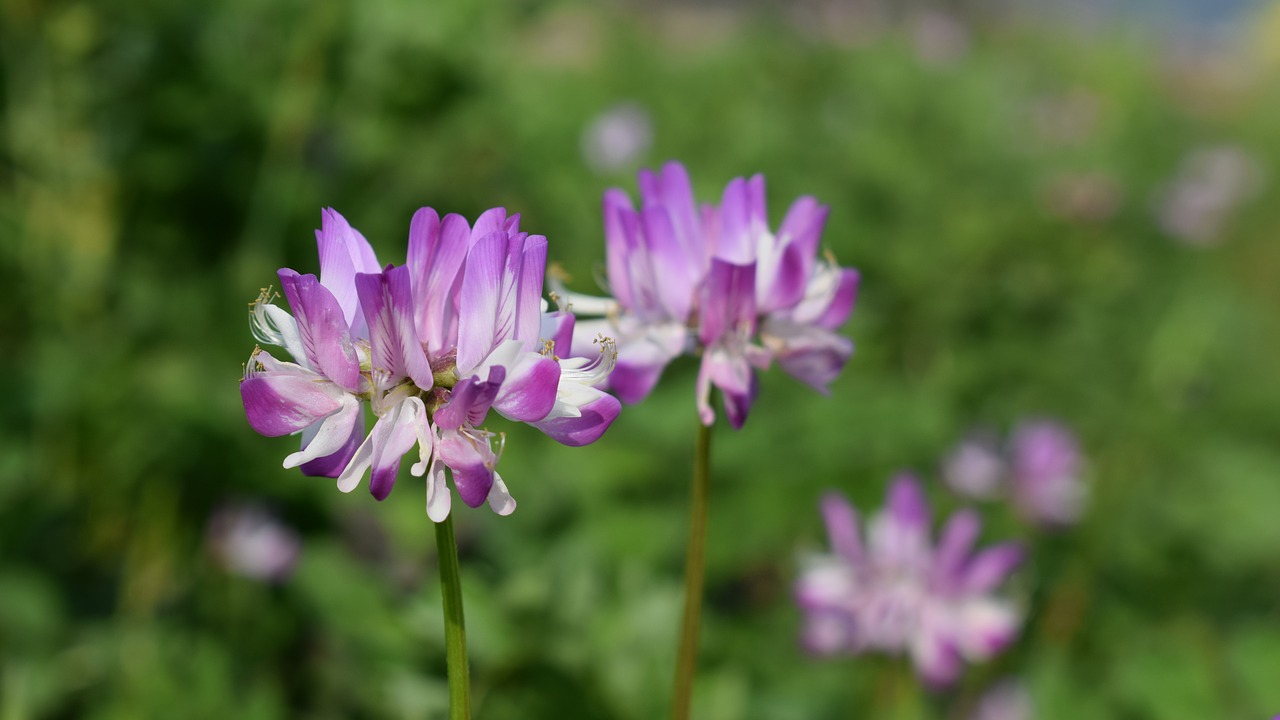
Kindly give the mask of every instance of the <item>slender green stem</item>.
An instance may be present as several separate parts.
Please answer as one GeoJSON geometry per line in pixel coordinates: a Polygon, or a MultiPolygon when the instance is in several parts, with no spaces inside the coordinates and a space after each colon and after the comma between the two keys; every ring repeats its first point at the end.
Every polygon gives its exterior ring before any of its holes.
{"type": "Polygon", "coordinates": [[[470,701],[469,669],[467,656],[464,619],[457,548],[451,514],[441,522],[436,524],[436,533],[445,625],[446,658],[450,703],[450,720],[471,720],[470,701]]]}
{"type": "Polygon", "coordinates": [[[689,719],[691,699],[697,659],[700,619],[705,571],[705,552],[708,510],[708,493],[710,466],[711,427],[699,423],[696,442],[692,483],[692,502],[689,540],[687,549],[685,583],[685,604],[678,655],[672,711],[672,719],[683,720],[689,719]]]}

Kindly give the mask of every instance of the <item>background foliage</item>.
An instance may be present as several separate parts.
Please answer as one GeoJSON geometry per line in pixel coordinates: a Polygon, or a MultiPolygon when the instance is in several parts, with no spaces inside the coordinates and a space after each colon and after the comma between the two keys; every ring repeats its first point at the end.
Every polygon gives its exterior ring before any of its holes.
{"type": "MultiPolygon", "coordinates": [[[[957,9],[877,14],[869,3],[744,12],[719,6],[654,9],[547,2],[465,3],[358,2],[91,3],[11,0],[0,4],[0,394],[0,718],[279,717],[421,717],[439,714],[447,701],[434,551],[420,484],[407,476],[385,504],[279,468],[292,441],[260,439],[245,425],[235,385],[251,348],[243,309],[282,264],[312,272],[320,207],[334,205],[391,261],[402,257],[409,217],[422,204],[471,216],[495,204],[519,211],[581,288],[590,290],[603,258],[598,198],[611,184],[634,190],[634,168],[681,158],[706,202],[734,175],[766,172],[775,223],[795,195],[812,193],[833,207],[824,242],[865,277],[851,332],[860,350],[827,399],[774,372],[745,430],[717,433],[709,547],[709,592],[697,715],[706,718],[961,717],[989,683],[1010,674],[1027,683],[1041,718],[1256,718],[1280,710],[1280,383],[1273,381],[1280,348],[1280,223],[1273,172],[1280,155],[1276,13],[1261,13],[1232,47],[1134,37],[1100,23],[1062,32],[1059,22],[957,9]],[[1091,508],[1081,527],[1050,537],[1020,526],[1006,509],[987,507],[987,539],[1023,536],[1034,550],[1014,589],[1030,611],[1022,641],[949,694],[922,693],[897,659],[814,662],[799,653],[790,589],[799,557],[824,543],[815,502],[825,488],[841,488],[863,509],[877,506],[893,471],[917,468],[940,508],[958,506],[937,482],[937,460],[972,426],[1006,427],[1025,415],[1057,415],[1078,430],[1090,459],[1091,508]],[[235,500],[264,501],[304,537],[301,562],[289,582],[268,586],[224,572],[205,548],[205,522],[215,508],[235,500]],[[1190,154],[1208,147],[1242,157],[1254,180],[1210,233],[1182,242],[1161,218],[1190,154]],[[625,100],[649,113],[654,144],[631,163],[599,174],[582,158],[581,135],[596,115],[625,100]]],[[[694,410],[691,365],[677,365],[647,403],[630,408],[597,446],[571,450],[510,426],[503,472],[521,507],[507,520],[483,511],[457,515],[479,717],[654,718],[665,713],[677,627],[694,410]]]]}

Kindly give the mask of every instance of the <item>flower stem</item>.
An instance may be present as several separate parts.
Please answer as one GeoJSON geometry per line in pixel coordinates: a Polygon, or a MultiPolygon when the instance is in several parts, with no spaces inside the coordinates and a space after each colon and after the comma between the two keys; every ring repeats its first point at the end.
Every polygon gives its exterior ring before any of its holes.
{"type": "Polygon", "coordinates": [[[470,704],[469,669],[467,655],[457,547],[451,514],[441,522],[435,524],[445,624],[446,659],[450,704],[450,720],[470,720],[471,713],[470,704]]]}
{"type": "Polygon", "coordinates": [[[711,427],[699,422],[695,450],[692,484],[692,500],[689,541],[687,548],[685,584],[685,603],[679,647],[671,718],[677,720],[687,720],[690,715],[690,706],[697,659],[700,619],[705,571],[705,554],[708,508],[708,493],[710,466],[711,427]]]}

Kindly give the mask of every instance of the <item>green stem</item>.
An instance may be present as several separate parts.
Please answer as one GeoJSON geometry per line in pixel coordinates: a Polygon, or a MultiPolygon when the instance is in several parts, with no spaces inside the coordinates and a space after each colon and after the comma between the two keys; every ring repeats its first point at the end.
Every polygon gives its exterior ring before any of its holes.
{"type": "Polygon", "coordinates": [[[678,656],[671,718],[682,720],[689,718],[692,692],[696,666],[705,569],[705,554],[708,508],[708,492],[710,468],[711,427],[699,423],[695,451],[692,486],[692,502],[689,540],[687,549],[685,583],[685,602],[678,656]]]}
{"type": "Polygon", "coordinates": [[[445,624],[446,660],[450,702],[450,720],[470,720],[471,715],[470,702],[469,672],[466,645],[464,619],[457,548],[451,514],[435,525],[445,624]]]}

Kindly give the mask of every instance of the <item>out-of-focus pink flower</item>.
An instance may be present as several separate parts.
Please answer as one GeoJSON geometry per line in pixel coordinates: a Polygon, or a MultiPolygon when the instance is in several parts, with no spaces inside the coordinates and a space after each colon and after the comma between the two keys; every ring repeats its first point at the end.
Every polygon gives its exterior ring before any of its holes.
{"type": "Polygon", "coordinates": [[[632,167],[650,150],[653,139],[653,125],[649,114],[641,104],[634,102],[623,102],[609,108],[591,121],[584,130],[581,141],[581,148],[584,159],[591,168],[602,173],[611,172],[632,167]]]}
{"type": "Polygon", "coordinates": [[[970,33],[966,25],[956,16],[936,9],[921,12],[914,16],[910,24],[910,33],[917,57],[925,64],[937,66],[953,65],[964,57],[969,49],[970,33]]]}
{"type": "Polygon", "coordinates": [[[259,581],[277,583],[285,581],[292,573],[300,554],[301,542],[296,532],[279,521],[275,515],[255,503],[223,506],[210,517],[206,529],[206,546],[217,562],[229,572],[259,581]]]}
{"type": "Polygon", "coordinates": [[[828,209],[809,196],[795,200],[776,233],[770,230],[766,214],[763,175],[731,180],[719,205],[696,206],[685,167],[673,161],[657,172],[640,171],[640,207],[619,189],[608,190],[604,198],[607,278],[612,298],[595,298],[556,288],[558,295],[577,313],[605,316],[601,321],[579,322],[574,351],[581,353],[582,339],[604,334],[618,339],[618,362],[609,384],[624,402],[639,402],[651,392],[669,361],[684,353],[702,355],[695,398],[703,424],[711,425],[716,415],[709,402],[712,386],[722,391],[727,419],[734,428],[741,428],[757,393],[757,372],[776,360],[785,371],[823,393],[853,353],[853,342],[835,332],[852,312],[859,280],[858,271],[818,259],[818,246],[828,209]]]}
{"type": "Polygon", "coordinates": [[[1077,522],[1084,512],[1088,493],[1083,477],[1085,462],[1075,435],[1062,423],[1047,419],[1029,419],[1015,427],[1004,448],[1000,448],[995,437],[987,431],[975,432],[958,444],[942,462],[942,475],[945,483],[963,497],[985,500],[1006,496],[1024,518],[1046,527],[1062,527],[1077,522]]]}
{"type": "Polygon", "coordinates": [[[1019,630],[1022,616],[1013,603],[993,593],[1021,561],[1022,549],[1010,542],[974,552],[981,525],[978,516],[969,510],[957,513],[947,522],[936,545],[932,542],[930,510],[916,479],[902,475],[891,484],[884,510],[872,518],[864,535],[855,510],[841,495],[827,494],[821,505],[833,553],[813,558],[796,583],[795,598],[804,615],[803,645],[817,655],[851,655],[874,651],[909,654],[923,680],[938,687],[956,681],[966,663],[986,660],[1010,645],[1019,630]]]}
{"type": "Polygon", "coordinates": [[[1156,211],[1161,228],[1176,239],[1190,245],[1206,246],[1220,243],[1222,231],[1232,212],[1242,203],[1255,196],[1263,186],[1265,178],[1260,162],[1242,147],[1227,145],[1193,149],[1183,159],[1174,177],[1157,196],[1156,211]]]}
{"type": "Polygon", "coordinates": [[[1006,679],[998,683],[984,693],[970,718],[972,720],[1035,720],[1034,706],[1029,693],[1021,682],[1011,679],[1006,679]]]}

